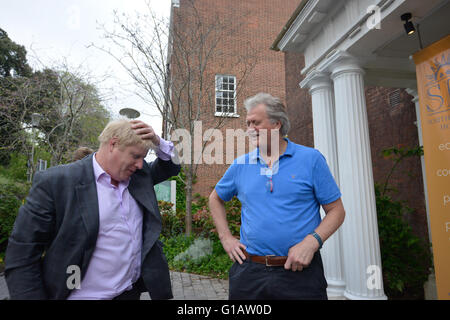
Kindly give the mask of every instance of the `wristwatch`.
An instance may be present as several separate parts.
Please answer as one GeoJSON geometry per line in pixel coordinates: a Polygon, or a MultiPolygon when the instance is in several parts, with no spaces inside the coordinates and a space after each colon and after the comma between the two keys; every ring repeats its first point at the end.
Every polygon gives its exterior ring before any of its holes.
{"type": "Polygon", "coordinates": [[[323,245],[323,242],[320,236],[315,232],[311,232],[310,235],[311,235],[318,241],[319,245],[319,249],[321,249],[323,245]]]}

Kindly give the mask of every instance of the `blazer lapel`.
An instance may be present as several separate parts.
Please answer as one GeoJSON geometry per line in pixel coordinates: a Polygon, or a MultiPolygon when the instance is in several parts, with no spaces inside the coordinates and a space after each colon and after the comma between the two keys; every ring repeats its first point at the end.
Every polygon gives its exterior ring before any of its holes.
{"type": "Polygon", "coordinates": [[[141,171],[134,174],[131,178],[128,188],[130,193],[133,197],[143,208],[143,240],[141,254],[142,262],[145,257],[158,238],[161,231],[161,218],[159,212],[155,192],[154,194],[153,183],[150,176],[143,171],[141,171]]]}
{"type": "Polygon", "coordinates": [[[153,184],[150,177],[145,175],[142,171],[135,174],[131,177],[130,183],[128,187],[130,193],[133,197],[139,203],[158,220],[160,220],[159,212],[155,212],[156,198],[154,194],[153,188],[153,184]]]}
{"type": "Polygon", "coordinates": [[[92,155],[83,160],[80,165],[82,165],[82,169],[80,173],[80,181],[75,187],[75,191],[79,207],[79,212],[82,218],[83,223],[87,233],[89,247],[87,249],[86,253],[89,258],[84,260],[84,264],[90,260],[90,256],[95,248],[96,243],[99,230],[99,216],[98,197],[92,162],[92,155]]]}

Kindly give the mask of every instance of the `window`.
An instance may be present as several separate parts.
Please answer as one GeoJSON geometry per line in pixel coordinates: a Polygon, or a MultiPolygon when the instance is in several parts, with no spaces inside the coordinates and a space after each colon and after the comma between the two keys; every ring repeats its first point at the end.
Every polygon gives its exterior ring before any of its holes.
{"type": "Polygon", "coordinates": [[[217,116],[240,117],[237,113],[236,106],[236,77],[227,75],[216,75],[215,106],[215,115],[217,116]]]}

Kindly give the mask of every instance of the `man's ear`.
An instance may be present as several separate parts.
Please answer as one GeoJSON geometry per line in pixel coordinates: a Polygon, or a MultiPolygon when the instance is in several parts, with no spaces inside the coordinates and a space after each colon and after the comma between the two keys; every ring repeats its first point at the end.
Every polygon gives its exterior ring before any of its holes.
{"type": "Polygon", "coordinates": [[[119,141],[120,140],[116,137],[114,137],[110,139],[109,142],[108,147],[109,145],[109,151],[112,152],[112,149],[113,151],[114,147],[118,147],[119,141]]]}
{"type": "Polygon", "coordinates": [[[279,129],[277,130],[281,129],[282,123],[281,125],[281,121],[278,121],[274,124],[276,125],[276,129],[279,129]]]}

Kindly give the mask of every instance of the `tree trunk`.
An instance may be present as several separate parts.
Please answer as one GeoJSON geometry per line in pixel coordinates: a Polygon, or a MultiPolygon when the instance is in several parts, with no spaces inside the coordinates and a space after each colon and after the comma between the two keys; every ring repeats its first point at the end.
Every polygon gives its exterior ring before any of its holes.
{"type": "Polygon", "coordinates": [[[190,236],[192,233],[192,195],[193,173],[193,167],[192,165],[188,165],[186,172],[186,214],[185,218],[186,230],[186,236],[190,236]]]}

